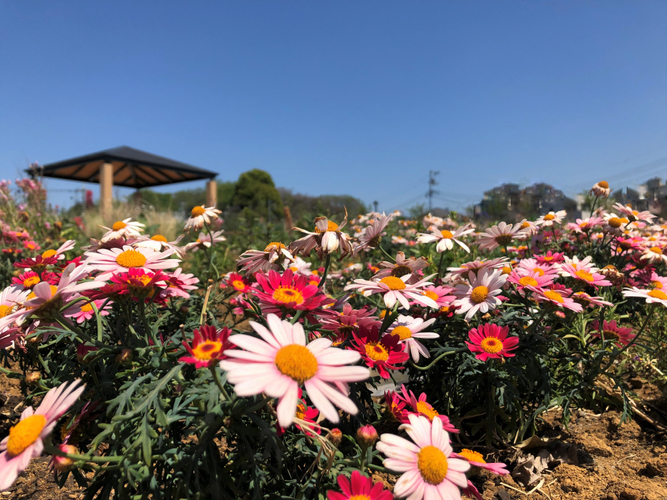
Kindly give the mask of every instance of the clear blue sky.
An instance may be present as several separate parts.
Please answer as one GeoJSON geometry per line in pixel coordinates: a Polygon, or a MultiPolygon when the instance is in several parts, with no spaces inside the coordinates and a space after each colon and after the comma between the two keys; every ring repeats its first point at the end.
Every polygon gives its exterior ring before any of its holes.
{"type": "MultiPolygon", "coordinates": [[[[220,180],[235,180],[241,172],[257,167],[269,171],[278,185],[309,194],[352,194],[368,203],[378,199],[380,210],[402,209],[424,200],[429,169],[440,170],[437,205],[458,208],[480,199],[482,192],[502,182],[549,182],[571,194],[607,177],[612,185],[635,185],[653,174],[667,178],[667,1],[588,1],[224,1],[170,2],[158,1],[1,1],[0,6],[0,177],[12,179],[33,160],[44,164],[124,144],[219,172],[220,180]]],[[[73,193],[60,190],[90,187],[98,194],[98,185],[48,180],[51,202],[68,206],[73,193]]],[[[177,189],[204,185],[190,183],[168,188],[177,189]]]]}

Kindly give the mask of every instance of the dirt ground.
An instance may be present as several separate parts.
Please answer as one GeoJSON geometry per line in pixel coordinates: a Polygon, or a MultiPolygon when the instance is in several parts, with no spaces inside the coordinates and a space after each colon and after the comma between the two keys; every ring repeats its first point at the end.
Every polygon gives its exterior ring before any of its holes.
{"type": "MultiPolygon", "coordinates": [[[[637,390],[651,407],[646,413],[648,417],[659,423],[657,427],[641,419],[619,425],[619,414],[613,410],[599,416],[589,411],[577,411],[567,429],[562,425],[559,410],[548,412],[538,438],[526,448],[506,450],[501,453],[501,459],[507,463],[513,474],[500,477],[483,471],[472,479],[486,500],[540,499],[611,500],[667,500],[667,429],[666,425],[667,399],[653,386],[647,385],[637,390]]],[[[0,500],[39,499],[59,500],[83,498],[83,490],[70,478],[63,490],[58,487],[50,470],[48,456],[34,460],[9,491],[0,493],[0,500]]],[[[0,375],[0,436],[6,436],[10,426],[16,423],[21,410],[18,406],[22,400],[18,382],[0,375]]],[[[383,480],[389,487],[393,478],[375,474],[375,480],[383,480]]]]}

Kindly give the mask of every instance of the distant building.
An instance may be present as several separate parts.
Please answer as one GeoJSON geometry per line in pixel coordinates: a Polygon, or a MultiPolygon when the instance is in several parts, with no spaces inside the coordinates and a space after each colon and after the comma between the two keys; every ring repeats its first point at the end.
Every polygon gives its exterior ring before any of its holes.
{"type": "Polygon", "coordinates": [[[485,192],[483,200],[476,206],[474,212],[475,218],[484,219],[504,220],[508,222],[534,218],[552,211],[566,210],[571,216],[578,216],[577,205],[576,201],[568,197],[561,191],[546,183],[537,183],[531,186],[521,189],[518,184],[507,183],[485,192]]]}

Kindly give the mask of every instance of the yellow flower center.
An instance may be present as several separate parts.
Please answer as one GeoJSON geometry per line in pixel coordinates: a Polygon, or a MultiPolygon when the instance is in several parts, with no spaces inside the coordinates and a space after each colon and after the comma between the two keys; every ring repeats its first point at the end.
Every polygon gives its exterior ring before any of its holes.
{"type": "Polygon", "coordinates": [[[488,353],[494,354],[500,352],[503,348],[503,344],[498,338],[494,337],[486,337],[481,341],[480,345],[483,350],[488,353]]]}
{"type": "Polygon", "coordinates": [[[608,189],[609,187],[609,186],[608,182],[603,180],[604,181],[600,181],[597,183],[599,187],[603,188],[604,189],[608,189]]]}
{"type": "Polygon", "coordinates": [[[558,293],[550,290],[548,290],[544,292],[545,296],[553,301],[563,304],[564,300],[562,296],[558,293]]]}
{"type": "Polygon", "coordinates": [[[648,294],[650,297],[657,298],[661,300],[667,300],[667,294],[659,289],[655,289],[650,291],[649,290],[648,294]]]}
{"type": "Polygon", "coordinates": [[[593,282],[594,278],[592,274],[584,270],[579,270],[575,272],[576,276],[584,280],[589,282],[593,282]]]}
{"type": "Polygon", "coordinates": [[[208,360],[212,359],[214,353],[218,353],[222,346],[222,342],[208,340],[201,343],[197,346],[192,349],[195,357],[200,360],[208,360]]]}
{"type": "Polygon", "coordinates": [[[521,228],[523,229],[527,229],[526,228],[530,227],[530,223],[526,221],[525,221],[521,224],[521,228]]]}
{"type": "Polygon", "coordinates": [[[371,497],[367,495],[363,494],[359,494],[361,495],[353,495],[349,497],[349,500],[371,500],[371,497]]]}
{"type": "Polygon", "coordinates": [[[146,263],[147,259],[142,253],[136,250],[126,250],[117,256],[116,261],[120,266],[127,268],[134,268],[143,267],[146,263]]]}
{"type": "Polygon", "coordinates": [[[123,229],[128,226],[127,225],[127,224],[121,221],[117,221],[112,225],[112,229],[115,231],[118,231],[123,229]]]}
{"type": "Polygon", "coordinates": [[[205,208],[202,206],[195,206],[191,211],[191,215],[192,217],[196,217],[204,215],[205,211],[205,208]]]}
{"type": "Polygon", "coordinates": [[[152,235],[151,240],[166,243],[167,241],[167,239],[163,235],[157,234],[153,236],[152,235]]]}
{"type": "Polygon", "coordinates": [[[47,420],[44,416],[35,414],[24,419],[10,429],[9,434],[9,438],[7,444],[7,453],[12,457],[18,456],[30,446],[35,443],[46,424],[47,420]]]}
{"type": "Polygon", "coordinates": [[[42,253],[42,257],[45,258],[45,259],[56,255],[56,250],[50,249],[51,250],[46,250],[46,251],[42,253]]]}
{"type": "Polygon", "coordinates": [[[418,455],[418,469],[424,481],[432,485],[438,485],[444,480],[447,474],[448,466],[447,458],[443,452],[438,448],[431,445],[422,448],[418,455]]]}
{"type": "Polygon", "coordinates": [[[380,280],[380,282],[386,285],[391,290],[402,290],[406,288],[405,283],[400,278],[393,276],[389,276],[380,280]]]}
{"type": "Polygon", "coordinates": [[[662,249],[658,247],[651,247],[650,250],[652,252],[659,255],[662,255],[662,249]]]}
{"type": "Polygon", "coordinates": [[[31,288],[33,287],[41,281],[39,277],[37,276],[32,276],[27,278],[26,278],[23,283],[24,288],[31,288]]]}
{"type": "Polygon", "coordinates": [[[396,327],[392,330],[391,335],[395,335],[398,336],[401,341],[404,340],[408,339],[412,337],[412,333],[411,331],[408,327],[400,325],[396,327]]]}
{"type": "Polygon", "coordinates": [[[502,273],[503,275],[507,275],[511,274],[512,270],[513,269],[509,266],[504,266],[502,269],[502,273]]]}
{"type": "Polygon", "coordinates": [[[662,283],[659,281],[654,281],[651,283],[653,287],[658,289],[662,289],[663,287],[662,283]]]}
{"type": "Polygon", "coordinates": [[[271,242],[265,247],[264,252],[276,251],[280,251],[286,248],[285,245],[279,242],[271,242]]]}
{"type": "Polygon", "coordinates": [[[424,291],[423,290],[422,295],[423,295],[437,302],[437,301],[439,298],[438,294],[432,291],[428,290],[424,291]]]}
{"type": "Polygon", "coordinates": [[[238,291],[244,290],[245,288],[245,284],[243,281],[239,280],[234,280],[232,283],[233,288],[234,288],[238,291]]]}
{"type": "Polygon", "coordinates": [[[544,220],[549,221],[550,221],[555,219],[555,215],[551,214],[548,214],[544,216],[544,220]]]}
{"type": "Polygon", "coordinates": [[[307,347],[296,344],[293,344],[282,347],[278,351],[275,358],[275,363],[279,371],[300,384],[314,377],[318,370],[318,361],[311,351],[307,347]]]}
{"type": "Polygon", "coordinates": [[[472,462],[482,463],[482,464],[486,463],[483,457],[483,455],[477,452],[467,449],[463,449],[462,451],[458,453],[461,457],[462,456],[469,461],[472,462]]]}
{"type": "Polygon", "coordinates": [[[365,350],[368,357],[376,361],[388,361],[389,354],[382,344],[376,342],[372,342],[365,345],[365,350]]]}
{"type": "Polygon", "coordinates": [[[448,230],[443,230],[442,229],[441,234],[444,239],[452,239],[453,237],[453,233],[448,230]]]}
{"type": "Polygon", "coordinates": [[[286,304],[291,303],[295,303],[300,306],[304,301],[303,295],[297,290],[291,288],[283,287],[278,287],[273,293],[273,298],[277,301],[286,304]]]}
{"type": "MultiPolygon", "coordinates": [[[[337,231],[339,227],[338,224],[337,224],[332,221],[328,220],[327,223],[327,227],[326,231],[337,231]]],[[[315,230],[316,233],[322,233],[323,231],[316,227],[315,230]]]]}
{"type": "Polygon", "coordinates": [[[87,303],[81,306],[81,311],[84,312],[92,311],[93,309],[91,303],[87,303]]]}
{"type": "Polygon", "coordinates": [[[477,304],[484,302],[487,298],[489,294],[489,289],[485,286],[481,285],[476,287],[472,290],[471,297],[470,297],[473,302],[477,304]]]}
{"type": "Polygon", "coordinates": [[[440,414],[428,403],[424,401],[418,401],[416,407],[418,412],[422,415],[427,417],[431,421],[440,414]]]}
{"type": "Polygon", "coordinates": [[[537,267],[531,270],[531,272],[533,272],[537,273],[540,277],[544,276],[545,272],[541,268],[537,267]]]}
{"type": "Polygon", "coordinates": [[[615,228],[619,228],[622,224],[623,223],[621,219],[617,217],[613,217],[608,220],[608,224],[612,227],[615,228]]]}
{"type": "Polygon", "coordinates": [[[520,277],[519,283],[523,286],[532,286],[536,287],[538,286],[538,282],[534,277],[530,276],[525,276],[521,278],[520,277]]]}
{"type": "Polygon", "coordinates": [[[13,306],[5,305],[0,305],[0,318],[4,318],[5,317],[11,313],[13,309],[13,306]]]}

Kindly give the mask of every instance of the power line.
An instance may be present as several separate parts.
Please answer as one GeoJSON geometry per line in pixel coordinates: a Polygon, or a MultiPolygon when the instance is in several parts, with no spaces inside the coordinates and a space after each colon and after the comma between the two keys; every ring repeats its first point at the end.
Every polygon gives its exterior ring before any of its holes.
{"type": "Polygon", "coordinates": [[[430,170],[429,173],[428,190],[426,195],[429,201],[428,200],[429,213],[432,209],[432,198],[434,194],[438,193],[440,192],[434,189],[433,190],[433,186],[437,185],[438,183],[435,178],[440,172],[438,171],[434,171],[430,170]]]}

